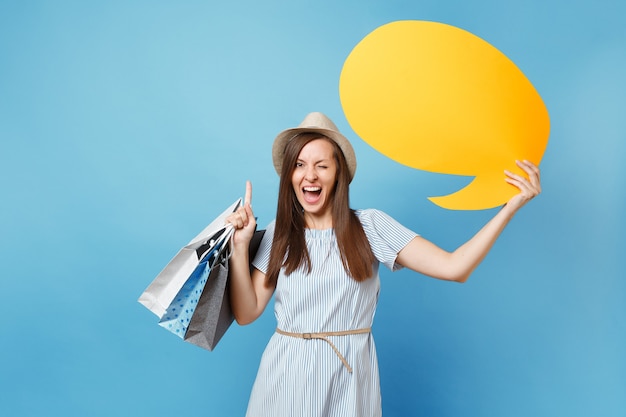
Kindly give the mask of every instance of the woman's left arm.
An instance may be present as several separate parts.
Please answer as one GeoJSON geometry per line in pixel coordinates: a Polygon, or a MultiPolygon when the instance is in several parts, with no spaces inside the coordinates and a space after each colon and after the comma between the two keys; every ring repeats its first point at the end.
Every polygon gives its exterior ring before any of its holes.
{"type": "Polygon", "coordinates": [[[517,165],[528,174],[528,179],[505,170],[506,177],[505,181],[519,188],[520,192],[509,200],[506,204],[485,226],[468,241],[453,252],[445,251],[429,241],[419,236],[415,238],[399,252],[397,259],[398,263],[417,272],[439,279],[461,282],[465,282],[473,271],[485,257],[501,233],[517,211],[529,201],[541,192],[540,173],[538,167],[528,161],[516,161],[517,165]]]}

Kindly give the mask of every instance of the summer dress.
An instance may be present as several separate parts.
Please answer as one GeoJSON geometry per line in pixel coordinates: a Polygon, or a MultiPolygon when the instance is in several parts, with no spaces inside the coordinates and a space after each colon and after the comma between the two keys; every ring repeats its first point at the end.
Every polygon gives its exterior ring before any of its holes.
{"type": "MultiPolygon", "coordinates": [[[[325,339],[307,339],[274,333],[264,351],[248,405],[247,417],[375,417],[381,415],[381,403],[378,364],[373,336],[370,332],[359,334],[329,336],[325,339]],[[344,357],[350,369],[339,358],[344,357]]],[[[380,290],[379,263],[394,271],[400,268],[395,262],[397,253],[417,235],[378,209],[356,210],[376,259],[372,277],[359,283],[348,276],[342,265],[333,229],[319,230],[306,228],[305,237],[312,264],[312,273],[308,274],[302,267],[287,276],[281,271],[277,282],[274,307],[278,330],[295,334],[321,333],[371,328],[380,290]]],[[[267,228],[253,265],[261,271],[266,272],[274,230],[274,221],[267,228]]]]}

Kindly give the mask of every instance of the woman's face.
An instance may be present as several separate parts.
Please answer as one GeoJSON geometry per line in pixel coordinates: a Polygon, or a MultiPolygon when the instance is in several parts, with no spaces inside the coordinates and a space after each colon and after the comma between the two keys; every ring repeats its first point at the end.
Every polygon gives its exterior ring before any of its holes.
{"type": "Polygon", "coordinates": [[[306,215],[331,221],[328,227],[332,226],[331,205],[337,174],[337,166],[334,155],[334,148],[328,140],[319,138],[311,141],[303,147],[297,159],[295,168],[292,175],[292,183],[295,194],[306,215]]]}

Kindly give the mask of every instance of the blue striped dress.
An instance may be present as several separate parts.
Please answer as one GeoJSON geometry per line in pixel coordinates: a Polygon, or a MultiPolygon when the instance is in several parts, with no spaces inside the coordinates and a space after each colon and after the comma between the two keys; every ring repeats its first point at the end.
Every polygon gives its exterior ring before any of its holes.
{"type": "MultiPolygon", "coordinates": [[[[248,405],[247,417],[293,417],[300,416],[315,417],[372,417],[382,415],[378,365],[374,341],[371,333],[328,337],[353,369],[351,374],[329,344],[321,339],[302,339],[274,333],[264,351],[248,405]]],[[[370,209],[357,212],[376,259],[372,277],[360,283],[348,276],[342,264],[333,229],[320,230],[306,229],[305,237],[312,263],[312,271],[309,275],[303,267],[286,276],[280,272],[275,293],[275,313],[278,329],[294,333],[312,333],[360,329],[372,326],[380,288],[379,263],[394,271],[401,267],[395,263],[397,253],[417,235],[381,211],[370,209]]],[[[274,221],[267,228],[253,265],[261,271],[266,272],[274,230],[274,221]]]]}

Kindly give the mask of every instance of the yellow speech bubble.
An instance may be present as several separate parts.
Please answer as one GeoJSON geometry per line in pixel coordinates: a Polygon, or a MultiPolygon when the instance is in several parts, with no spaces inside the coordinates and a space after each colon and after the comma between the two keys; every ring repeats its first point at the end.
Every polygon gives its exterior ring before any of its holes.
{"type": "Polygon", "coordinates": [[[339,82],[340,99],[346,117],[354,132],[376,150],[399,163],[425,171],[475,177],[466,187],[450,195],[429,198],[432,202],[447,209],[472,210],[492,208],[506,203],[519,190],[504,181],[503,169],[523,174],[513,161],[526,159],[538,165],[546,148],[550,129],[548,112],[541,98],[531,83],[514,63],[492,45],[465,30],[441,23],[422,21],[397,21],[379,27],[365,37],[351,52],[344,63],[339,82]]]}

